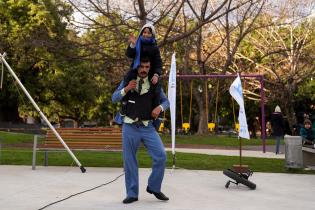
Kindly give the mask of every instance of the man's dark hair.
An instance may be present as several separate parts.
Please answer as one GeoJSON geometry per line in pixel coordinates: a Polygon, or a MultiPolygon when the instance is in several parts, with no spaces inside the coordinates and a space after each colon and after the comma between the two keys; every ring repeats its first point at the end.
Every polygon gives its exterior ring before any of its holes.
{"type": "Polygon", "coordinates": [[[150,60],[148,57],[141,57],[140,60],[140,62],[146,63],[151,61],[150,60]]]}

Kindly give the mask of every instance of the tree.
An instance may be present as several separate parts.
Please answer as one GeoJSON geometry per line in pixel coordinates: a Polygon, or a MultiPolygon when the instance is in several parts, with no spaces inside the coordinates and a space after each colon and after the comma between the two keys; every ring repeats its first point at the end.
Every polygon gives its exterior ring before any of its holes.
{"type": "MultiPolygon", "coordinates": [[[[118,5],[111,1],[101,2],[93,0],[87,0],[87,4],[81,5],[74,1],[70,1],[74,8],[82,14],[88,21],[84,26],[91,29],[99,28],[105,31],[115,31],[117,39],[126,40],[126,35],[121,29],[136,31],[147,21],[153,22],[158,32],[158,38],[165,64],[165,70],[169,69],[167,59],[175,47],[184,49],[183,54],[179,54],[187,61],[183,65],[179,64],[179,69],[184,68],[184,72],[188,72],[190,68],[199,69],[195,72],[202,74],[218,71],[225,73],[233,65],[233,58],[241,41],[250,31],[265,1],[261,0],[251,1],[252,0],[238,1],[226,0],[214,3],[208,0],[192,1],[183,0],[171,1],[166,0],[162,1],[147,1],[139,0],[128,3],[122,3],[118,5]],[[205,50],[206,43],[211,39],[208,37],[215,37],[219,44],[209,47],[205,50]],[[91,13],[98,14],[95,16],[102,16],[110,21],[104,22],[97,18],[91,18],[91,13]],[[217,63],[213,65],[208,61],[220,56],[221,63],[217,63]],[[120,17],[114,16],[113,17],[119,10],[120,17]],[[217,56],[225,51],[225,55],[217,56]],[[198,67],[194,68],[197,62],[198,67]]],[[[202,134],[207,132],[207,128],[208,114],[204,104],[208,102],[208,95],[204,94],[207,86],[207,80],[202,85],[203,93],[195,91],[194,95],[198,104],[200,116],[198,133],[202,134]]],[[[213,97],[214,92],[211,93],[213,97]]]]}
{"type": "Polygon", "coordinates": [[[279,11],[278,19],[272,10],[266,13],[261,21],[265,26],[267,22],[269,27],[262,27],[250,35],[246,41],[251,48],[247,53],[239,53],[237,57],[247,63],[247,71],[256,71],[265,75],[265,80],[267,91],[267,98],[270,105],[279,104],[287,117],[291,130],[296,123],[296,119],[294,107],[295,98],[294,96],[297,92],[299,85],[303,84],[307,79],[314,75],[314,69],[313,65],[314,53],[310,50],[314,48],[314,20],[308,18],[309,13],[306,8],[314,8],[314,2],[303,1],[304,5],[296,1],[290,1],[279,11]]]}
{"type": "MultiPolygon", "coordinates": [[[[68,29],[68,20],[72,12],[71,8],[66,4],[61,1],[27,1],[19,1],[4,1],[0,11],[1,15],[1,37],[0,50],[8,53],[8,61],[35,100],[49,119],[54,122],[58,122],[62,118],[72,118],[76,120],[81,121],[88,119],[94,119],[100,115],[94,110],[100,99],[106,96],[106,84],[82,58],[80,45],[80,41],[74,31],[68,29]]],[[[1,93],[1,111],[9,108],[15,110],[16,115],[14,121],[25,115],[38,116],[23,94],[19,94],[19,88],[14,86],[14,81],[9,78],[5,80],[5,89],[1,93]]]]}

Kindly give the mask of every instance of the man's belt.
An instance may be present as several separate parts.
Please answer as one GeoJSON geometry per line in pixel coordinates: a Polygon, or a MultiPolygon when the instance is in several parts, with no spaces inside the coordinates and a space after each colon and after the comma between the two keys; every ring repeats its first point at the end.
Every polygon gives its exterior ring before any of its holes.
{"type": "Polygon", "coordinates": [[[145,126],[142,121],[136,121],[132,123],[134,125],[138,127],[139,126],[145,126]]]}

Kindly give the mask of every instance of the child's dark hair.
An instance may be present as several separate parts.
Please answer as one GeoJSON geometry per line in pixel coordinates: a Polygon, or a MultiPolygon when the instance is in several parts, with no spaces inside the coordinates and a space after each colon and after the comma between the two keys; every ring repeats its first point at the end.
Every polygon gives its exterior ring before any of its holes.
{"type": "Polygon", "coordinates": [[[305,119],[304,121],[304,125],[308,124],[311,125],[312,125],[311,121],[309,119],[305,119]]]}
{"type": "Polygon", "coordinates": [[[143,28],[143,30],[141,32],[141,36],[143,33],[143,32],[146,28],[150,30],[148,31],[152,32],[150,33],[153,34],[152,29],[153,28],[147,27],[143,28]]]}
{"type": "Polygon", "coordinates": [[[146,63],[151,61],[150,60],[149,57],[145,56],[144,57],[140,57],[140,62],[146,63]]]}

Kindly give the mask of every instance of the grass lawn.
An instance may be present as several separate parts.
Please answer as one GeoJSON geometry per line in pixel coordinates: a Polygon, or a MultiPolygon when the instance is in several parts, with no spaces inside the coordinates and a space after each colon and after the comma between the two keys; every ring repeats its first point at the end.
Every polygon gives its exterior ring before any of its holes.
{"type": "MultiPolygon", "coordinates": [[[[177,152],[176,155],[176,167],[194,170],[222,170],[227,168],[231,168],[232,165],[239,163],[239,157],[212,155],[181,153],[177,152]]],[[[85,152],[82,151],[74,153],[84,167],[122,167],[123,165],[121,152],[85,152]]],[[[278,159],[243,157],[243,164],[249,165],[250,168],[255,172],[291,173],[315,174],[315,171],[297,170],[289,170],[284,167],[284,160],[278,159]]],[[[0,164],[7,165],[31,165],[32,157],[32,151],[29,149],[2,149],[0,159],[0,164]]],[[[54,166],[71,166],[75,164],[67,152],[49,152],[49,165],[54,166]]],[[[146,168],[151,167],[151,161],[145,150],[141,149],[138,153],[139,167],[146,168]]],[[[44,152],[37,152],[37,165],[43,165],[44,159],[44,152]]],[[[170,152],[168,152],[167,168],[172,166],[172,156],[170,152]]]]}
{"type": "MultiPolygon", "coordinates": [[[[202,136],[198,135],[177,135],[176,138],[176,144],[191,144],[206,145],[229,146],[239,146],[239,142],[237,138],[238,137],[233,136],[213,135],[206,135],[202,136]]],[[[0,131],[0,141],[4,144],[8,144],[13,145],[11,144],[28,143],[33,143],[33,136],[35,135],[29,134],[18,133],[6,132],[0,131]]],[[[262,140],[260,139],[254,139],[248,140],[244,139],[242,142],[243,145],[262,145],[262,140]]],[[[169,135],[161,135],[161,137],[164,143],[169,144],[171,143],[171,136],[169,135]]],[[[272,139],[266,139],[266,145],[274,145],[276,140],[272,139]]]]}
{"type": "Polygon", "coordinates": [[[9,132],[0,131],[0,143],[5,144],[11,144],[28,143],[32,143],[33,141],[34,135],[32,134],[19,133],[9,132]]]}
{"type": "MultiPolygon", "coordinates": [[[[31,165],[32,159],[32,148],[15,148],[13,144],[28,143],[33,143],[33,135],[27,134],[23,134],[0,132],[0,139],[2,143],[2,147],[0,153],[0,164],[5,165],[31,165]]],[[[176,167],[194,170],[222,170],[230,167],[235,164],[239,164],[239,157],[197,154],[182,153],[176,152],[176,167]]],[[[122,167],[123,165],[121,152],[75,152],[74,153],[84,167],[122,167]]],[[[278,159],[243,157],[243,164],[247,164],[255,172],[293,173],[300,173],[315,174],[315,171],[297,170],[289,170],[284,167],[284,160],[278,159]]],[[[238,146],[238,141],[236,137],[213,136],[177,136],[177,144],[207,144],[229,146],[238,146]]],[[[62,166],[76,165],[67,152],[49,152],[49,165],[62,166]]],[[[151,167],[151,161],[145,150],[142,147],[138,153],[139,167],[151,167]]],[[[245,140],[243,141],[245,145],[261,145],[261,139],[257,139],[255,140],[245,140]]],[[[41,151],[37,153],[37,165],[43,165],[44,159],[44,152],[41,151]]],[[[170,152],[168,152],[167,168],[172,166],[172,157],[170,152]]],[[[170,143],[170,136],[162,136],[164,143],[170,143]]],[[[272,144],[273,140],[267,140],[267,144],[272,144]]]]}
{"type": "MultiPolygon", "coordinates": [[[[235,136],[215,135],[179,135],[177,136],[176,137],[176,144],[190,144],[207,145],[228,146],[239,146],[239,141],[237,137],[235,136]]],[[[262,139],[258,138],[259,139],[254,139],[246,140],[248,139],[243,139],[242,144],[245,145],[262,145],[262,139]]],[[[161,135],[162,139],[164,143],[171,143],[171,136],[169,135],[161,135]]],[[[266,139],[266,145],[275,145],[275,140],[270,138],[266,139]]],[[[282,143],[283,145],[283,140],[282,143]]]]}

